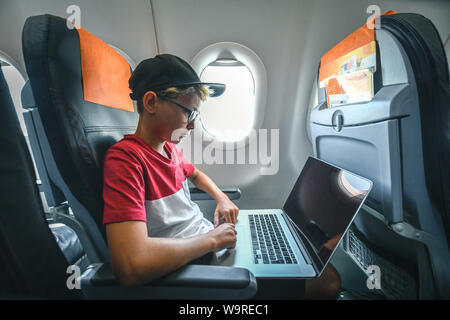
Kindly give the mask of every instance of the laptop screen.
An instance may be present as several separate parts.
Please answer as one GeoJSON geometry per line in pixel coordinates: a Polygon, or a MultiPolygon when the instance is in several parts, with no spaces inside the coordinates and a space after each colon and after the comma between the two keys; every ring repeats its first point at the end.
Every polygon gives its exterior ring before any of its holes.
{"type": "Polygon", "coordinates": [[[309,157],[283,208],[286,213],[301,231],[295,230],[304,243],[318,268],[321,272],[353,220],[371,188],[373,182],[324,162],[315,158],[309,157]]]}

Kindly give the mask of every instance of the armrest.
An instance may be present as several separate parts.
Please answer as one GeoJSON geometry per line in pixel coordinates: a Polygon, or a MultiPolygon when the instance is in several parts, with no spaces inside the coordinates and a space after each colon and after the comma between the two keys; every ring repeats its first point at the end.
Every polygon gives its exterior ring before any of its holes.
{"type": "MultiPolygon", "coordinates": [[[[193,201],[204,200],[213,200],[213,199],[210,195],[203,191],[195,187],[190,187],[191,200],[193,201]]],[[[226,194],[229,198],[231,200],[235,200],[240,198],[241,196],[241,192],[239,188],[235,187],[221,187],[220,190],[226,194]]]]}
{"type": "Polygon", "coordinates": [[[104,264],[103,263],[90,265],[86,270],[81,277],[81,285],[83,292],[88,299],[221,299],[225,300],[230,299],[249,299],[255,295],[257,290],[257,286],[255,277],[249,270],[242,268],[217,266],[197,265],[188,265],[158,280],[145,285],[131,288],[122,287],[115,278],[110,264],[104,264]]]}

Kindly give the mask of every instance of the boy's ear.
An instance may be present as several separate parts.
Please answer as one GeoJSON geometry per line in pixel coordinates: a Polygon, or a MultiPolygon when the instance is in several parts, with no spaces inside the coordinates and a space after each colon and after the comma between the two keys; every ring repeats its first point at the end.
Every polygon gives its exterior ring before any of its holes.
{"type": "Polygon", "coordinates": [[[148,113],[153,114],[156,112],[157,106],[156,102],[157,100],[157,96],[155,92],[151,91],[147,91],[142,98],[143,107],[148,113]]]}

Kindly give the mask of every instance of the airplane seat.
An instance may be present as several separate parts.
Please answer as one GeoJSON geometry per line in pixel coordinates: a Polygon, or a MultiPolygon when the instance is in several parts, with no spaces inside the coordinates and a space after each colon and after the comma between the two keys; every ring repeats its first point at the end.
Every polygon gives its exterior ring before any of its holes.
{"type": "MultiPolygon", "coordinates": [[[[27,128],[29,143],[39,177],[38,187],[44,206],[44,211],[46,215],[49,226],[59,246],[70,265],[76,264],[84,271],[89,264],[89,261],[76,232],[70,227],[67,224],[68,219],[61,219],[61,215],[56,213],[63,212],[63,217],[70,215],[66,199],[62,193],[49,178],[39,146],[39,142],[33,120],[33,109],[36,106],[29,81],[28,79],[21,91],[21,97],[22,107],[25,109],[23,113],[24,121],[27,128]]],[[[75,223],[68,223],[76,226],[75,223]]]]}
{"type": "Polygon", "coordinates": [[[52,207],[56,207],[66,201],[64,195],[50,179],[43,160],[41,150],[39,147],[39,137],[38,137],[36,125],[34,123],[38,121],[32,117],[37,115],[36,109],[36,105],[29,80],[27,80],[21,90],[21,100],[23,111],[22,113],[26,128],[27,128],[29,144],[32,152],[40,180],[39,189],[45,196],[45,205],[50,208],[44,208],[48,210],[52,207]]]}
{"type": "MultiPolygon", "coordinates": [[[[189,265],[151,284],[135,288],[121,288],[115,278],[111,269],[104,227],[102,223],[103,202],[102,195],[102,164],[107,149],[127,133],[134,133],[139,118],[135,106],[129,96],[128,80],[131,74],[131,65],[115,50],[85,30],[71,25],[65,19],[47,14],[27,18],[22,32],[22,43],[24,58],[36,107],[30,109],[49,179],[61,190],[73,215],[64,215],[69,223],[73,223],[89,259],[93,263],[82,276],[82,290],[88,298],[141,298],[180,299],[190,298],[207,299],[243,299],[252,297],[256,292],[256,279],[247,269],[212,266],[189,265]]],[[[239,194],[239,190],[234,190],[233,195],[239,194]]]]}
{"type": "MultiPolygon", "coordinates": [[[[42,299],[79,299],[83,297],[78,290],[69,290],[66,284],[68,275],[66,271],[69,265],[74,262],[66,260],[75,258],[76,254],[72,250],[72,254],[65,257],[56,243],[47,223],[36,182],[35,172],[27,144],[23,135],[15,109],[4,77],[0,68],[0,137],[2,152],[0,164],[0,221],[0,284],[0,298],[13,299],[33,298],[42,299]]],[[[60,237],[64,237],[67,230],[60,229],[57,233],[60,237]]]]}
{"type": "Polygon", "coordinates": [[[346,103],[329,106],[329,100],[334,92],[327,96],[326,87],[318,87],[318,105],[311,111],[310,122],[314,152],[317,157],[371,179],[374,183],[372,191],[343,242],[344,252],[367,274],[373,274],[369,266],[379,266],[381,274],[381,292],[389,299],[411,299],[450,298],[450,251],[450,138],[449,77],[448,66],[440,36],[431,21],[420,14],[386,14],[380,18],[381,28],[370,31],[365,25],[347,37],[322,57],[320,72],[335,66],[342,57],[341,71],[345,71],[358,47],[351,47],[352,43],[361,46],[370,42],[361,42],[360,35],[371,35],[376,44],[376,66],[373,75],[373,98],[367,102],[346,103]],[[328,62],[327,56],[341,52],[328,62]]]}

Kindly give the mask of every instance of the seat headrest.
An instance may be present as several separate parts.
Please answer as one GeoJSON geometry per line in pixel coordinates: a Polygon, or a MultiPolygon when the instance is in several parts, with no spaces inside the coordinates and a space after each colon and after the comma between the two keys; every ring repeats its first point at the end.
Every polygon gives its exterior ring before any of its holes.
{"type": "MultiPolygon", "coordinates": [[[[321,57],[320,75],[319,77],[321,82],[333,75],[339,70],[339,66],[346,60],[350,58],[349,54],[359,49],[367,51],[371,51],[371,48],[375,46],[374,42],[375,40],[375,28],[369,28],[366,23],[337,44],[321,57]]],[[[382,16],[396,14],[391,9],[382,15],[382,16]]],[[[372,24],[374,21],[376,17],[372,19],[372,24]]]]}
{"type": "Polygon", "coordinates": [[[102,105],[129,111],[134,113],[133,103],[129,95],[131,91],[128,87],[128,83],[131,73],[130,67],[127,61],[114,49],[101,40],[82,28],[76,28],[80,41],[81,69],[83,84],[84,100],[102,105]]]}

